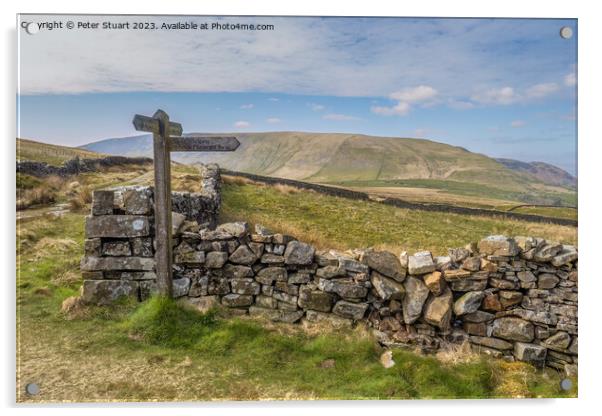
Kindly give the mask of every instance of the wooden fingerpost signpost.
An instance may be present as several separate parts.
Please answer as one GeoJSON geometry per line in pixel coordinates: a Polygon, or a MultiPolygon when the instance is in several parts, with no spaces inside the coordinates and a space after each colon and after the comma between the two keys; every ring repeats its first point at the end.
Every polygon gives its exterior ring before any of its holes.
{"type": "Polygon", "coordinates": [[[156,240],[155,254],[157,285],[158,292],[162,295],[172,297],[172,227],[171,214],[172,210],[171,193],[170,152],[191,151],[235,151],[240,144],[236,137],[198,136],[182,136],[182,127],[180,123],[171,122],[167,113],[160,109],[151,117],[135,115],[133,123],[136,130],[149,132],[153,133],[154,163],[155,240],[156,240]]]}

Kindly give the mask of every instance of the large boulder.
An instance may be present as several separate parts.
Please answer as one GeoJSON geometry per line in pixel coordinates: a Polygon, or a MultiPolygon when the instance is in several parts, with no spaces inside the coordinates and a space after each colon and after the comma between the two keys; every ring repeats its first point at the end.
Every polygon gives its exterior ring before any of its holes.
{"type": "Polygon", "coordinates": [[[444,330],[448,329],[450,325],[452,313],[452,309],[453,295],[450,289],[446,288],[441,296],[433,296],[432,294],[426,303],[424,310],[424,320],[428,323],[444,330]]]}
{"type": "Polygon", "coordinates": [[[563,245],[561,251],[550,261],[553,266],[559,267],[563,265],[568,264],[578,259],[578,254],[577,250],[575,246],[567,245],[563,245]]]}
{"type": "Polygon", "coordinates": [[[150,215],[152,212],[152,191],[147,187],[128,187],[123,189],[122,194],[123,206],[126,214],[135,215],[150,215]]]}
{"type": "Polygon", "coordinates": [[[402,308],[405,324],[413,324],[421,315],[424,304],[428,298],[429,292],[428,288],[421,279],[413,276],[408,276],[404,283],[405,295],[402,301],[402,308]]]}
{"type": "Polygon", "coordinates": [[[545,364],[547,352],[546,348],[539,345],[535,344],[520,342],[516,342],[514,345],[514,355],[517,360],[528,362],[541,367],[545,364]]]}
{"type": "Polygon", "coordinates": [[[228,253],[220,251],[211,251],[206,254],[205,259],[205,267],[212,269],[218,269],[222,268],[228,259],[228,253]]]}
{"type": "Polygon", "coordinates": [[[358,284],[350,280],[338,280],[320,279],[318,283],[319,289],[325,292],[338,294],[340,297],[348,299],[360,299],[365,297],[369,291],[364,285],[358,284]]]}
{"type": "Polygon", "coordinates": [[[433,260],[431,252],[426,251],[416,253],[408,258],[408,270],[409,274],[414,275],[419,275],[429,273],[435,271],[436,266],[433,260]]]}
{"type": "Polygon", "coordinates": [[[249,233],[249,227],[248,223],[244,222],[234,222],[230,223],[225,223],[218,226],[215,231],[222,233],[227,234],[235,238],[241,238],[249,233]]]}
{"type": "Polygon", "coordinates": [[[509,342],[499,339],[491,337],[470,336],[470,342],[474,344],[481,345],[485,347],[492,348],[499,350],[508,350],[512,348],[513,344],[509,342]]]}
{"type": "Polygon", "coordinates": [[[334,299],[333,295],[321,291],[313,290],[306,287],[300,290],[298,301],[298,305],[304,309],[308,309],[323,312],[329,312],[331,311],[334,299]]]}
{"type": "Polygon", "coordinates": [[[184,241],[177,246],[173,251],[174,257],[174,262],[181,264],[200,264],[204,263],[205,259],[205,255],[204,251],[198,251],[188,243],[184,241]]]}
{"type": "Polygon", "coordinates": [[[514,239],[501,235],[492,235],[481,240],[478,244],[478,249],[481,254],[484,254],[496,256],[505,256],[512,257],[520,253],[520,248],[514,239]]]}
{"type": "Polygon", "coordinates": [[[241,307],[250,306],[253,302],[253,295],[243,295],[231,293],[222,297],[222,305],[229,307],[241,307]]]}
{"type": "Polygon", "coordinates": [[[93,190],[92,207],[92,215],[96,216],[105,215],[110,215],[113,213],[114,203],[114,190],[93,190]]]}
{"type": "Polygon", "coordinates": [[[363,253],[362,262],[382,275],[392,278],[399,282],[403,282],[406,275],[406,270],[402,268],[399,259],[393,254],[386,251],[380,251],[370,250],[363,253]]]}
{"type": "Polygon", "coordinates": [[[569,334],[562,331],[560,331],[548,338],[543,341],[543,345],[551,349],[556,350],[560,350],[562,351],[568,349],[571,342],[571,338],[569,334]]]}
{"type": "Polygon", "coordinates": [[[523,342],[531,342],[534,338],[534,325],[530,322],[519,318],[511,317],[503,317],[495,320],[493,323],[493,328],[492,332],[493,336],[507,340],[523,342]]]}
{"type": "Polygon", "coordinates": [[[253,278],[242,278],[240,279],[231,279],[230,282],[232,292],[236,294],[247,295],[259,295],[261,288],[260,284],[256,282],[253,278]]]}
{"type": "Polygon", "coordinates": [[[315,323],[325,323],[335,328],[349,328],[353,325],[353,320],[348,318],[344,318],[330,313],[325,313],[317,311],[311,310],[306,310],[305,320],[308,322],[315,323]]]}
{"type": "Polygon", "coordinates": [[[285,250],[284,255],[284,260],[285,264],[294,265],[307,265],[312,264],[315,250],[311,245],[294,240],[288,243],[285,250]]]}
{"type": "Polygon", "coordinates": [[[182,297],[188,294],[191,284],[191,279],[187,277],[182,277],[184,278],[173,279],[172,284],[172,294],[173,298],[177,298],[182,297]]]}
{"type": "Polygon", "coordinates": [[[547,242],[544,244],[535,251],[533,259],[539,262],[546,262],[550,261],[561,252],[563,247],[561,244],[553,242],[547,242]]]}
{"type": "Polygon", "coordinates": [[[376,293],[380,298],[384,300],[395,299],[401,299],[405,292],[405,290],[402,284],[392,279],[387,277],[376,271],[371,272],[371,283],[376,293]]]}
{"type": "Polygon", "coordinates": [[[85,234],[87,238],[101,237],[112,238],[144,237],[150,235],[150,225],[148,217],[144,216],[126,215],[104,215],[102,216],[87,216],[85,226],[85,234]]]}
{"type": "Polygon", "coordinates": [[[249,315],[253,316],[257,316],[276,322],[294,323],[295,322],[302,318],[304,312],[300,310],[301,311],[293,311],[280,309],[276,309],[266,308],[255,306],[251,306],[249,309],[249,315]]]}
{"type": "Polygon", "coordinates": [[[127,280],[84,280],[81,293],[81,298],[84,303],[100,305],[108,305],[123,297],[128,297],[137,298],[138,292],[138,282],[127,280]]]}
{"type": "Polygon", "coordinates": [[[479,309],[484,296],[484,292],[480,291],[474,291],[466,293],[456,300],[453,310],[456,316],[459,316],[475,312],[479,309]]]}
{"type": "Polygon", "coordinates": [[[539,289],[551,289],[555,287],[559,283],[560,279],[556,276],[552,274],[548,273],[543,273],[538,276],[538,284],[537,284],[539,289]]]}
{"type": "Polygon", "coordinates": [[[235,251],[229,256],[229,261],[233,263],[247,265],[251,265],[257,260],[257,256],[255,254],[247,245],[244,244],[237,247],[235,251]]]}
{"type": "Polygon", "coordinates": [[[500,290],[498,293],[499,298],[502,309],[506,309],[512,306],[519,305],[523,298],[522,292],[516,291],[500,290]]]}
{"type": "Polygon", "coordinates": [[[288,280],[288,274],[285,268],[281,267],[269,267],[262,269],[257,273],[256,280],[262,284],[266,285],[270,285],[276,281],[283,281],[283,282],[288,280]]]}
{"type": "Polygon", "coordinates": [[[423,277],[425,284],[434,296],[438,296],[442,294],[446,286],[446,283],[442,276],[442,273],[438,271],[433,272],[428,274],[423,277]]]}
{"type": "Polygon", "coordinates": [[[242,265],[235,265],[227,263],[221,270],[223,275],[223,277],[233,279],[231,278],[236,278],[253,277],[253,271],[250,267],[242,265]]]}
{"type": "Polygon", "coordinates": [[[335,304],[333,309],[333,313],[342,317],[355,320],[358,320],[363,318],[368,307],[368,303],[354,303],[341,300],[335,304]]]}
{"type": "Polygon", "coordinates": [[[94,257],[88,256],[81,259],[80,268],[83,271],[123,270],[128,270],[151,271],[155,268],[155,262],[153,258],[137,257],[94,257]]]}

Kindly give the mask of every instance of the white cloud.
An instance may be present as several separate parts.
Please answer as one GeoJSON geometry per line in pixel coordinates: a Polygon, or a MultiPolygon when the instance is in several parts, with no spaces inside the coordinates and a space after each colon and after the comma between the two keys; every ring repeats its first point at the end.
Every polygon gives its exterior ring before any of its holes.
{"type": "Polygon", "coordinates": [[[242,121],[237,121],[234,123],[234,127],[240,129],[244,129],[250,127],[251,125],[249,122],[240,120],[242,121]]]}
{"type": "Polygon", "coordinates": [[[410,109],[410,104],[404,102],[400,102],[396,105],[391,107],[381,106],[372,106],[371,111],[376,114],[388,116],[393,115],[403,116],[407,115],[410,109]]]}
{"type": "Polygon", "coordinates": [[[320,104],[312,103],[308,103],[307,105],[309,106],[312,111],[321,111],[325,109],[325,106],[320,104]]]}
{"type": "Polygon", "coordinates": [[[559,89],[558,85],[555,83],[541,83],[532,86],[526,90],[526,98],[542,98],[547,96],[555,92],[559,89]]]}
{"type": "Polygon", "coordinates": [[[564,81],[564,85],[570,87],[575,86],[577,83],[576,74],[573,72],[566,75],[565,74],[564,81]]]}
{"type": "Polygon", "coordinates": [[[394,92],[389,95],[390,98],[399,102],[395,105],[390,107],[384,106],[372,106],[371,111],[376,114],[388,116],[392,115],[403,116],[407,115],[409,113],[412,104],[421,102],[424,105],[430,105],[434,104],[433,99],[438,95],[438,91],[432,87],[424,85],[420,85],[415,87],[407,88],[394,92]]]}
{"type": "Polygon", "coordinates": [[[280,118],[272,117],[267,119],[266,118],[266,122],[272,124],[276,124],[281,122],[281,120],[280,118]]]}
{"type": "Polygon", "coordinates": [[[552,82],[550,83],[541,83],[532,85],[521,91],[510,86],[506,86],[499,88],[491,88],[478,91],[471,96],[471,99],[475,102],[482,104],[497,105],[508,105],[526,101],[544,98],[556,92],[559,88],[557,83],[552,82]]]}
{"type": "Polygon", "coordinates": [[[240,109],[250,109],[254,108],[254,104],[244,104],[240,106],[240,109]]]}
{"type": "Polygon", "coordinates": [[[519,100],[519,96],[512,87],[507,86],[500,88],[494,88],[479,92],[472,95],[471,99],[477,102],[484,104],[493,104],[506,105],[511,104],[519,100]]]}
{"type": "Polygon", "coordinates": [[[526,124],[526,122],[522,120],[515,120],[510,123],[511,127],[515,128],[519,128],[525,126],[526,124]]]}
{"type": "Polygon", "coordinates": [[[346,121],[357,120],[359,119],[356,117],[344,114],[332,113],[331,113],[324,115],[322,118],[326,120],[342,121],[346,121]]]}
{"type": "Polygon", "coordinates": [[[471,102],[466,100],[462,100],[450,99],[447,104],[450,108],[458,110],[464,110],[471,109],[475,107],[475,104],[471,102]]]}
{"type": "Polygon", "coordinates": [[[402,90],[394,92],[389,95],[390,98],[397,101],[411,103],[427,100],[433,98],[438,94],[437,90],[429,86],[424,85],[420,85],[412,88],[406,88],[402,90]]]}
{"type": "Polygon", "coordinates": [[[274,102],[278,102],[279,100],[279,99],[274,97],[270,97],[269,99],[268,97],[268,100],[274,102]]]}
{"type": "MultiPolygon", "coordinates": [[[[560,86],[571,62],[570,54],[559,54],[555,48],[539,46],[549,38],[549,29],[558,25],[556,21],[518,21],[507,19],[400,19],[249,17],[226,17],[188,16],[186,20],[213,23],[269,23],[274,25],[275,31],[246,31],[242,37],[237,31],[209,30],[197,36],[186,30],[126,31],[95,30],[79,31],[42,31],[35,36],[19,36],[20,48],[20,94],[68,94],[141,91],[148,92],[259,92],[274,95],[279,93],[321,96],[388,97],[396,86],[423,86],[411,91],[396,91],[393,99],[398,102],[427,105],[437,98],[467,101],[466,91],[472,91],[475,85],[488,87],[503,85],[526,86],[536,84],[539,79],[557,80],[560,86]],[[505,46],[527,39],[519,53],[509,52],[505,46]],[[437,97],[432,97],[434,86],[438,91],[437,97]]],[[[156,24],[181,22],[182,18],[173,16],[146,16],[145,20],[156,24]]],[[[83,20],[102,23],[108,16],[73,16],[73,20],[83,20]]],[[[28,20],[41,23],[48,18],[43,15],[27,15],[28,20]]],[[[114,23],[132,21],[129,16],[109,17],[114,23]]],[[[387,113],[403,113],[403,105],[394,110],[394,104],[387,113]]]]}

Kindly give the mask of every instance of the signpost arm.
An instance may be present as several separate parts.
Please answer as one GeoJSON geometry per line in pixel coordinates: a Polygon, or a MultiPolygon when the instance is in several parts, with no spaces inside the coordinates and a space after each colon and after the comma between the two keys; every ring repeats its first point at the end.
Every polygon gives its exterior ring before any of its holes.
{"type": "Polygon", "coordinates": [[[157,287],[159,294],[169,297],[173,296],[172,264],[173,259],[171,187],[171,170],[170,151],[234,151],[240,146],[240,142],[235,137],[227,136],[181,136],[183,130],[180,123],[170,122],[169,117],[164,111],[160,109],[151,117],[136,114],[132,122],[136,130],[152,132],[153,136],[154,160],[154,178],[155,182],[154,197],[155,207],[154,211],[155,221],[155,256],[157,283],[157,287]]]}
{"type": "Polygon", "coordinates": [[[164,111],[158,110],[153,117],[159,121],[159,132],[153,132],[155,188],[154,192],[155,204],[155,226],[156,252],[155,256],[157,281],[157,287],[160,294],[171,298],[173,293],[172,286],[172,229],[171,184],[169,140],[169,117],[164,111]]]}

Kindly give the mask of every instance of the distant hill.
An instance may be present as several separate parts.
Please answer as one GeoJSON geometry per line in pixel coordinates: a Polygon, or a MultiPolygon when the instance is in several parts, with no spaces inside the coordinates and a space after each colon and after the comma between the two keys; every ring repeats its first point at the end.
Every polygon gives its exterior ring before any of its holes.
{"type": "MultiPolygon", "coordinates": [[[[174,159],[188,164],[215,162],[227,169],[271,176],[318,182],[373,181],[385,181],[397,179],[428,179],[449,180],[494,186],[505,189],[521,192],[534,182],[540,181],[533,176],[518,172],[487,156],[470,152],[463,148],[423,139],[384,137],[337,133],[272,132],[254,133],[232,133],[239,138],[241,145],[237,151],[225,153],[175,153],[174,159]]],[[[82,148],[98,152],[128,156],[148,156],[152,154],[151,135],[142,135],[132,137],[103,140],[82,146],[82,148]]]]}
{"type": "Polygon", "coordinates": [[[73,159],[77,156],[81,158],[100,158],[108,155],[84,149],[43,143],[27,139],[17,138],[16,155],[17,160],[24,160],[43,162],[56,166],[62,165],[65,161],[73,159]]]}
{"type": "Polygon", "coordinates": [[[533,176],[545,184],[574,188],[577,186],[577,180],[574,176],[562,169],[553,165],[543,162],[524,162],[512,159],[497,158],[496,160],[508,168],[518,172],[525,173],[533,176]]]}

